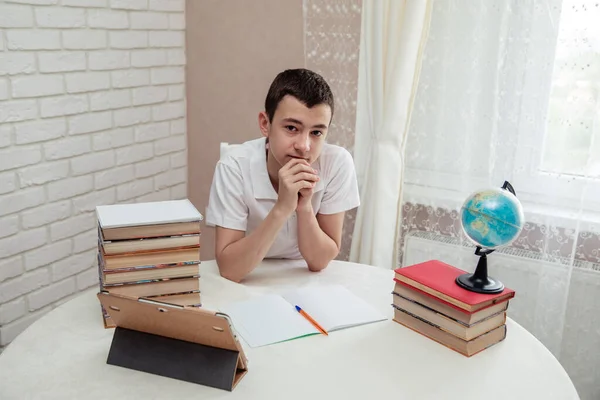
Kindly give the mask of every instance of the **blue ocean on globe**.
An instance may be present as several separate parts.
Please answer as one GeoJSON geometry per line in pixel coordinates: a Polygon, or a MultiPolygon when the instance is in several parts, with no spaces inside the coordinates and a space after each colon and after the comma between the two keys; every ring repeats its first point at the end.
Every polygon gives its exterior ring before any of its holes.
{"type": "Polygon", "coordinates": [[[489,249],[494,249],[509,244],[518,237],[524,225],[524,216],[521,204],[517,198],[507,190],[499,188],[493,188],[474,193],[468,197],[461,208],[461,221],[464,232],[476,245],[489,249]]]}

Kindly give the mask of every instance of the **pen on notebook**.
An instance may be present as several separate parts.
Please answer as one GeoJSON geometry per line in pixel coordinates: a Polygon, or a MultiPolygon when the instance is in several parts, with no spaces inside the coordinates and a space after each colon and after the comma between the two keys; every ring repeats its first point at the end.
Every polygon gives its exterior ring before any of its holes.
{"type": "Polygon", "coordinates": [[[328,335],[327,331],[322,327],[300,307],[297,304],[295,307],[298,312],[303,316],[322,333],[325,335],[328,335]]]}

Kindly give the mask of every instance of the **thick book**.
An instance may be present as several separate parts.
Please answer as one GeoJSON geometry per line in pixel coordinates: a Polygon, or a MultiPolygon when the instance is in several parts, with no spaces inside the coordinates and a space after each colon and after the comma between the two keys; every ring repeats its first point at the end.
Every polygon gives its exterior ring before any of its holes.
{"type": "Polygon", "coordinates": [[[474,312],[489,307],[507,300],[515,296],[515,291],[506,287],[501,293],[495,294],[483,294],[469,291],[459,286],[455,281],[457,277],[467,272],[437,260],[432,260],[426,262],[405,267],[395,269],[395,280],[406,284],[438,298],[469,312],[474,312]]]}
{"type": "Polygon", "coordinates": [[[97,296],[104,309],[106,309],[116,326],[107,360],[107,364],[217,388],[232,391],[248,371],[247,360],[242,347],[237,338],[231,319],[225,314],[196,307],[187,307],[144,299],[138,299],[101,292],[97,296]]]}
{"type": "Polygon", "coordinates": [[[102,229],[102,236],[104,240],[125,240],[140,239],[155,238],[169,236],[179,236],[196,234],[200,234],[200,224],[199,220],[194,222],[170,223],[150,225],[126,227],[110,228],[102,229]]]}
{"type": "Polygon", "coordinates": [[[496,328],[506,323],[506,312],[500,312],[474,324],[467,325],[460,321],[443,314],[431,308],[422,305],[414,301],[396,294],[395,293],[393,301],[393,306],[406,311],[437,326],[441,329],[458,337],[464,340],[471,340],[496,328]]]}
{"type": "Polygon", "coordinates": [[[103,271],[101,277],[102,284],[106,284],[129,283],[142,280],[155,280],[173,278],[191,277],[199,274],[199,266],[200,262],[196,262],[187,264],[181,264],[153,266],[152,268],[134,268],[127,270],[117,270],[103,271]]]}
{"type": "Polygon", "coordinates": [[[108,255],[127,254],[159,250],[177,249],[196,246],[200,246],[200,234],[192,234],[180,235],[152,238],[141,238],[125,240],[106,240],[102,237],[101,230],[99,230],[99,236],[104,253],[108,255]]]}
{"type": "Polygon", "coordinates": [[[394,321],[399,323],[414,331],[423,335],[465,356],[470,357],[504,340],[506,336],[506,325],[504,324],[492,330],[469,341],[461,339],[441,329],[437,326],[402,309],[394,308],[394,321]]]}
{"type": "Polygon", "coordinates": [[[102,285],[102,289],[114,294],[119,294],[128,296],[139,297],[158,296],[171,294],[192,292],[200,290],[199,275],[190,277],[167,279],[151,281],[142,281],[125,284],[102,285]]]}
{"type": "Polygon", "coordinates": [[[106,255],[101,247],[102,252],[101,256],[102,267],[104,271],[117,269],[134,268],[148,267],[156,265],[163,265],[198,262],[200,261],[200,245],[190,247],[177,249],[157,250],[139,253],[122,254],[114,255],[106,255]]]}
{"type": "Polygon", "coordinates": [[[193,291],[195,292],[186,293],[168,294],[168,295],[145,297],[148,299],[161,302],[165,302],[178,305],[194,307],[198,307],[202,306],[201,300],[201,296],[200,291],[193,291]]]}
{"type": "Polygon", "coordinates": [[[422,291],[401,282],[395,282],[395,286],[392,294],[396,296],[401,296],[417,303],[423,306],[434,310],[452,319],[460,322],[467,326],[475,324],[496,314],[508,310],[509,300],[503,301],[489,307],[484,308],[475,312],[468,312],[454,305],[422,291]]]}
{"type": "MultiPolygon", "coordinates": [[[[196,306],[201,306],[199,282],[200,274],[192,277],[145,281],[131,282],[124,284],[104,284],[100,278],[100,292],[106,292],[117,295],[136,298],[149,298],[181,305],[196,306]]],[[[101,305],[102,316],[105,329],[115,328],[116,326],[107,311],[101,305]]]]}
{"type": "Polygon", "coordinates": [[[96,207],[97,217],[101,228],[104,229],[173,223],[200,221],[202,216],[188,199],[182,200],[163,201],[140,203],[135,203],[104,205],[96,207]]]}
{"type": "Polygon", "coordinates": [[[183,200],[162,201],[152,202],[105,205],[96,207],[97,220],[104,240],[119,240],[150,237],[157,237],[190,234],[198,234],[200,230],[200,221],[204,218],[188,199],[183,200]]]}

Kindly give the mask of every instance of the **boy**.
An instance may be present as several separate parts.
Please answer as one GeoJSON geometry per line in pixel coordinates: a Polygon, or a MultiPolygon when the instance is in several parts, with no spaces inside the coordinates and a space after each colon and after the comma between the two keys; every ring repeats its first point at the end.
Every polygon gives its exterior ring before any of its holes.
{"type": "Polygon", "coordinates": [[[233,149],[217,164],[211,188],[207,212],[207,224],[216,226],[215,253],[221,276],[238,283],[253,270],[263,258],[305,259],[310,271],[323,270],[339,253],[345,211],[359,206],[359,194],[352,157],[344,148],[324,143],[334,110],[334,98],[329,86],[320,75],[305,69],[294,69],[281,72],[272,83],[265,101],[265,111],[259,112],[258,121],[263,138],[249,141],[233,149]]]}

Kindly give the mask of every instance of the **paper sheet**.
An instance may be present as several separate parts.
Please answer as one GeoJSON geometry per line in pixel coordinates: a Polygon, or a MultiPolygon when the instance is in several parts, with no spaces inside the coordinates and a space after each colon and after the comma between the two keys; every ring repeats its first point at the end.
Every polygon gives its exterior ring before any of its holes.
{"type": "Polygon", "coordinates": [[[311,286],[294,290],[283,294],[283,296],[289,303],[299,306],[324,327],[327,331],[331,331],[378,321],[387,319],[384,315],[362,299],[354,294],[342,285],[329,285],[325,286],[311,286]]]}
{"type": "Polygon", "coordinates": [[[234,303],[220,309],[229,315],[235,328],[250,347],[258,347],[312,334],[319,333],[306,319],[299,315],[293,306],[278,295],[265,295],[234,303]]]}

